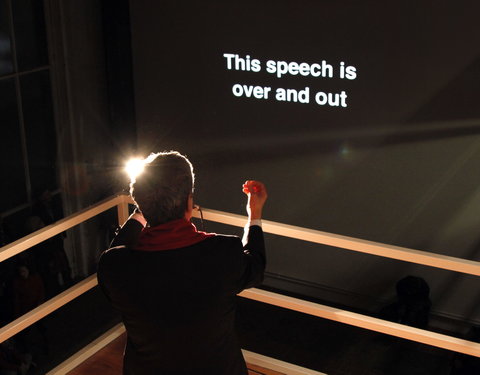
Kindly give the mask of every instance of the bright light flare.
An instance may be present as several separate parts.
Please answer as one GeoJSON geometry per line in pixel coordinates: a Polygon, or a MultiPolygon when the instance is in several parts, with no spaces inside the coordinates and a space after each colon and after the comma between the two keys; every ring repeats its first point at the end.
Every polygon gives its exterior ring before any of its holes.
{"type": "Polygon", "coordinates": [[[143,172],[146,163],[145,159],[137,158],[132,158],[126,163],[125,170],[128,175],[129,176],[131,181],[135,181],[138,176],[143,172]]]}
{"type": "Polygon", "coordinates": [[[151,153],[149,156],[143,159],[141,158],[133,158],[128,161],[125,166],[125,170],[128,175],[130,179],[130,195],[133,191],[133,186],[136,182],[136,178],[142,173],[146,165],[151,163],[161,153],[151,153]]]}

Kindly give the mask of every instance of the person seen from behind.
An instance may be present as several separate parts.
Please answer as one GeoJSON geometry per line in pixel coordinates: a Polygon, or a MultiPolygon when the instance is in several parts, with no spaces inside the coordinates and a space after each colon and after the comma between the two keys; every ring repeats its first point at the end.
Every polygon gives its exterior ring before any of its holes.
{"type": "Polygon", "coordinates": [[[248,198],[247,205],[248,220],[243,243],[239,237],[198,231],[191,220],[193,209],[194,174],[192,165],[186,157],[176,151],[152,154],[142,173],[132,185],[131,192],[138,209],[121,228],[111,247],[101,255],[97,274],[100,287],[112,304],[122,315],[127,334],[123,371],[123,375],[203,375],[247,375],[247,370],[234,329],[236,295],[244,289],[262,284],[266,262],[264,239],[261,225],[262,211],[267,198],[267,192],[263,183],[251,179],[245,182],[241,188],[248,198]]]}

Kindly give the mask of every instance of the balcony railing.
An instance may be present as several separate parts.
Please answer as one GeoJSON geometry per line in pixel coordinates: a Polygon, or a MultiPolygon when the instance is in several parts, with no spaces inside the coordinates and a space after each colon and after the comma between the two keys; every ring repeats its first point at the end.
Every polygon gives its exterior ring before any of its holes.
{"type": "MultiPolygon", "coordinates": [[[[480,357],[480,344],[450,336],[399,324],[364,315],[263,290],[253,288],[241,292],[240,296],[296,311],[354,326],[474,356],[480,357]]],[[[363,240],[290,225],[263,220],[263,230],[267,233],[369,254],[473,275],[480,276],[480,262],[363,240]]],[[[122,224],[128,218],[131,199],[125,195],[118,195],[107,199],[5,246],[0,249],[0,262],[21,253],[29,248],[112,208],[117,207],[118,222],[122,224]]],[[[0,329],[0,343],[8,339],[97,285],[96,275],[92,275],[0,329]]],[[[123,327],[117,327],[112,333],[96,341],[53,373],[64,373],[122,333],[123,327]]],[[[233,226],[243,227],[248,219],[244,216],[206,209],[202,209],[203,219],[233,226]]],[[[194,216],[199,217],[199,213],[194,211],[194,216]]]]}

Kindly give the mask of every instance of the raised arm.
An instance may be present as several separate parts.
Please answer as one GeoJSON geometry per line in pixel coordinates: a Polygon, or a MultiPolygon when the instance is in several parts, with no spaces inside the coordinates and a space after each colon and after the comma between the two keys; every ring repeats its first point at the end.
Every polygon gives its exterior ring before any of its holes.
{"type": "Polygon", "coordinates": [[[251,180],[247,180],[243,185],[243,191],[247,196],[248,198],[246,210],[250,221],[253,220],[261,220],[262,216],[263,207],[266,201],[268,196],[266,188],[264,184],[258,181],[251,180]]]}
{"type": "Polygon", "coordinates": [[[243,192],[247,195],[248,199],[246,208],[249,220],[246,226],[243,239],[244,251],[243,261],[244,265],[244,271],[240,290],[261,284],[263,280],[266,263],[266,258],[263,232],[261,226],[262,211],[267,198],[267,191],[263,183],[258,181],[248,180],[243,185],[243,192]]]}

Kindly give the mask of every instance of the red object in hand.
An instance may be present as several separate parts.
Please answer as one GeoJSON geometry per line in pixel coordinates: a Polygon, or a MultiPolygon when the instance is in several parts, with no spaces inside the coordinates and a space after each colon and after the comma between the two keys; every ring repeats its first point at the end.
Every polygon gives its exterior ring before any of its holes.
{"type": "Polygon", "coordinates": [[[263,184],[256,181],[251,180],[247,180],[243,185],[243,192],[247,194],[251,194],[258,193],[262,194],[264,189],[263,184]]]}

